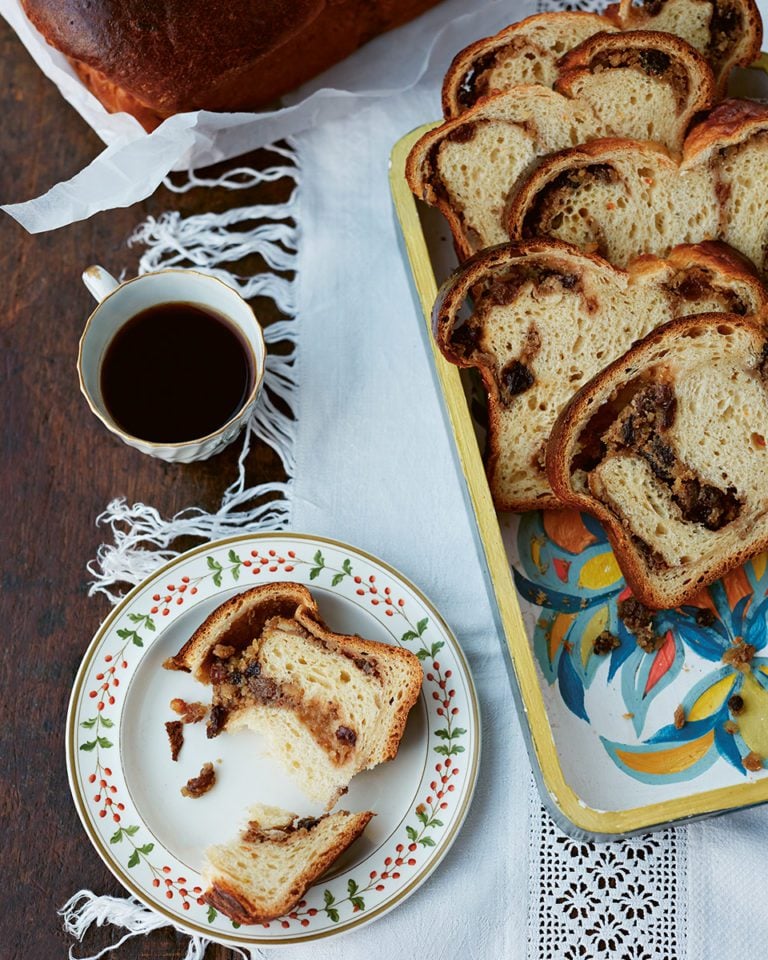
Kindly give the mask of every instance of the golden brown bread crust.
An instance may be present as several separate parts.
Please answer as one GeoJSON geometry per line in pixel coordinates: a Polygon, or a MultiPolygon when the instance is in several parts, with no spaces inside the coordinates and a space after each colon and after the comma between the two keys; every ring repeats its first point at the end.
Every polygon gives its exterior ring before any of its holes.
{"type": "Polygon", "coordinates": [[[211,662],[213,649],[219,643],[232,646],[236,652],[244,649],[260,634],[266,622],[273,617],[280,616],[292,618],[300,608],[305,608],[308,614],[320,621],[316,603],[308,590],[300,584],[291,582],[279,582],[254,587],[236,595],[215,609],[176,654],[165,663],[167,668],[193,673],[203,683],[209,683],[208,669],[211,662]]]}
{"type": "MultiPolygon", "coordinates": [[[[526,40],[526,33],[536,24],[552,24],[559,20],[564,23],[583,24],[589,18],[593,33],[636,30],[653,30],[654,15],[663,7],[666,0],[654,0],[638,6],[631,0],[622,0],[607,7],[603,15],[567,11],[538,14],[511,25],[493,36],[477,40],[459,52],[454,58],[446,74],[442,89],[442,106],[445,119],[453,118],[476,103],[480,98],[499,91],[473,88],[478,77],[506,47],[526,40]]],[[[716,96],[724,96],[730,71],[736,66],[748,66],[759,56],[762,40],[762,22],[755,0],[712,0],[712,16],[710,20],[710,43],[705,55],[715,74],[716,96]],[[734,40],[718,50],[714,50],[713,35],[725,28],[734,40]]],[[[528,41],[532,53],[536,55],[536,45],[528,41]]]]}
{"type": "Polygon", "coordinates": [[[346,651],[374,658],[381,655],[383,645],[390,660],[400,660],[408,672],[408,680],[401,699],[393,715],[382,761],[392,760],[397,754],[410,711],[418,698],[423,680],[423,672],[417,657],[406,649],[392,645],[385,645],[353,635],[343,635],[332,633],[309,608],[303,607],[296,612],[296,620],[317,639],[339,645],[346,651]]]}
{"type": "MultiPolygon", "coordinates": [[[[497,358],[457,344],[453,338],[456,321],[467,299],[479,290],[481,284],[509,267],[542,265],[549,270],[561,270],[570,276],[579,276],[591,267],[602,273],[634,277],[657,272],[667,263],[677,271],[698,270],[712,272],[714,281],[720,281],[727,292],[729,281],[741,282],[751,287],[755,304],[768,305],[768,294],[751,262],[726,244],[718,241],[680,245],[672,249],[665,259],[647,254],[633,262],[626,271],[614,266],[599,256],[581,251],[573,245],[555,239],[533,238],[528,240],[504,244],[481,251],[464,263],[441,287],[432,312],[432,330],[438,347],[445,358],[456,366],[477,369],[486,390],[488,425],[485,459],[489,479],[495,475],[496,463],[506,454],[498,440],[504,408],[496,375],[497,358]]],[[[510,499],[491,484],[495,507],[501,511],[521,511],[537,509],[563,509],[566,505],[557,495],[510,499]]]]}
{"type": "Polygon", "coordinates": [[[149,129],[174,113],[199,109],[232,111],[257,109],[342,59],[376,35],[409,20],[434,4],[437,0],[230,0],[226,3],[201,0],[21,0],[26,14],[45,39],[69,58],[85,82],[111,113],[125,108],[149,129]]]}
{"type": "Polygon", "coordinates": [[[214,610],[176,654],[164,665],[169,669],[191,672],[203,683],[210,683],[209,671],[215,647],[220,644],[240,651],[258,637],[267,622],[275,617],[294,619],[319,641],[340,647],[344,652],[358,656],[381,657],[384,653],[390,661],[398,659],[408,672],[408,680],[402,696],[391,717],[383,760],[390,760],[396,756],[409,713],[418,698],[424,676],[418,658],[408,650],[397,646],[370,641],[355,635],[344,635],[331,632],[321,619],[317,605],[309,590],[301,584],[290,582],[280,582],[254,587],[235,596],[214,610]]]}
{"type": "Polygon", "coordinates": [[[684,144],[682,165],[686,166],[699,161],[708,151],[717,150],[740,143],[757,133],[768,128],[768,104],[742,99],[727,99],[718,105],[689,131],[684,144]]]}
{"type": "Polygon", "coordinates": [[[203,900],[237,923],[244,924],[266,923],[286,914],[299,902],[308,888],[362,833],[374,815],[371,811],[351,815],[347,827],[339,836],[336,843],[321,857],[307,867],[296,879],[291,891],[291,896],[285,899],[278,909],[268,912],[260,911],[257,905],[250,902],[242,890],[223,879],[215,880],[211,887],[203,893],[203,900]]]}
{"type": "MultiPolygon", "coordinates": [[[[645,70],[656,80],[677,86],[678,104],[679,139],[669,146],[679,150],[683,135],[694,117],[712,105],[715,87],[714,78],[708,64],[690,44],[676,36],[650,31],[635,31],[622,33],[597,33],[583,42],[560,61],[559,74],[552,89],[529,83],[482,98],[473,106],[427,131],[412,148],[406,162],[405,176],[413,193],[423,201],[438,208],[446,219],[451,230],[459,259],[464,261],[479,245],[473,243],[459,208],[441,182],[438,166],[438,157],[443,145],[471,140],[475,127],[487,121],[508,123],[522,128],[536,141],[539,136],[537,111],[567,113],[567,104],[561,97],[571,100],[575,109],[592,110],[588,94],[581,98],[582,81],[595,70],[634,68],[645,70]],[[657,70],[654,57],[663,57],[664,70],[657,70]]],[[[510,183],[508,197],[514,195],[517,184],[510,183]]]]}
{"type": "MultiPolygon", "coordinates": [[[[687,64],[689,73],[696,77],[694,91],[686,93],[690,98],[690,105],[687,110],[691,118],[697,113],[710,107],[714,101],[716,93],[715,79],[710,66],[702,55],[686,41],[675,35],[646,30],[635,30],[619,33],[600,33],[588,38],[563,56],[558,65],[558,76],[553,89],[572,97],[573,87],[582,77],[614,61],[618,64],[628,54],[646,51],[652,56],[656,51],[687,64]]],[[[657,73],[663,76],[669,70],[666,66],[663,71],[652,59],[646,59],[645,69],[652,74],[657,73]]]]}
{"type": "MultiPolygon", "coordinates": [[[[712,12],[709,24],[710,37],[706,56],[711,62],[716,76],[718,97],[724,95],[730,73],[735,66],[747,67],[759,56],[763,35],[762,19],[755,0],[712,0],[712,12]],[[730,43],[728,37],[734,38],[730,43]]],[[[639,4],[634,0],[620,0],[606,7],[604,14],[607,19],[624,29],[643,29],[652,21],[659,4],[658,0],[644,0],[639,4]]]]}
{"type": "MultiPolygon", "coordinates": [[[[475,104],[479,98],[469,97],[462,101],[461,89],[462,85],[483,59],[492,56],[515,42],[537,23],[545,24],[556,19],[565,24],[579,24],[588,23],[595,33],[602,31],[610,31],[618,29],[604,17],[598,14],[582,12],[561,11],[563,12],[535,14],[512,24],[493,36],[477,40],[457,53],[451,63],[443,81],[441,97],[444,117],[450,119],[459,116],[462,112],[475,104]]],[[[482,96],[491,95],[497,91],[485,91],[482,96]]]]}
{"type": "Polygon", "coordinates": [[[507,220],[507,230],[512,241],[539,235],[538,217],[540,200],[550,186],[562,175],[596,165],[603,167],[612,167],[618,156],[625,152],[635,155],[642,151],[657,165],[668,165],[671,169],[677,166],[676,162],[662,145],[651,141],[638,141],[625,138],[602,138],[553,153],[544,158],[537,168],[520,184],[509,205],[507,220]]]}
{"type": "Polygon", "coordinates": [[[768,537],[750,544],[731,556],[723,558],[689,586],[674,596],[660,596],[648,580],[648,575],[637,547],[617,516],[603,502],[592,496],[575,491],[571,482],[571,460],[581,429],[595,410],[589,410],[606,387],[617,386],[631,379],[635,371],[640,371],[656,347],[704,326],[718,327],[724,324],[747,329],[765,344],[768,313],[764,310],[761,314],[748,318],[730,314],[707,313],[676,319],[657,328],[580,389],[561,412],[551,433],[546,454],[546,469],[550,484],[564,506],[590,513],[602,523],[623,574],[635,597],[651,609],[673,608],[690,600],[704,587],[768,548],[768,537]]]}

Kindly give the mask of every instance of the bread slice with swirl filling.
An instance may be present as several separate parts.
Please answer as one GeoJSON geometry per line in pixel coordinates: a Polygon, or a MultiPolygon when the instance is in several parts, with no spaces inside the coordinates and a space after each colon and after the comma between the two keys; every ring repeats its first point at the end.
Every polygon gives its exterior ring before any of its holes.
{"type": "Polygon", "coordinates": [[[620,266],[642,253],[665,254],[673,245],[711,239],[724,240],[751,260],[763,274],[768,274],[768,106],[753,101],[729,100],[719,105],[687,135],[680,162],[657,144],[621,139],[598,140],[552,155],[525,179],[510,206],[507,231],[512,239],[539,236],[555,237],[599,253],[620,266]]]}
{"type": "Polygon", "coordinates": [[[360,836],[373,816],[373,812],[352,813],[341,811],[315,818],[297,819],[296,814],[265,805],[255,805],[250,811],[249,823],[239,838],[229,843],[213,846],[206,850],[202,873],[204,901],[239,924],[265,923],[290,912],[315,880],[360,836]]]}
{"type": "Polygon", "coordinates": [[[638,600],[651,608],[672,608],[691,600],[700,589],[768,547],[768,337],[764,315],[748,318],[719,314],[704,314],[672,321],[653,332],[586,384],[558,416],[547,450],[547,471],[554,491],[567,505],[589,512],[603,523],[620,567],[638,600]]]}
{"type": "Polygon", "coordinates": [[[469,110],[427,132],[412,148],[405,169],[410,188],[420,199],[438,207],[449,222],[460,258],[507,239],[506,214],[517,187],[543,157],[570,146],[605,137],[641,137],[656,141],[677,152],[681,148],[686,131],[695,115],[712,105],[715,85],[709,66],[692,47],[677,37],[648,31],[622,34],[597,34],[582,44],[561,70],[553,88],[526,84],[483,100],[469,110]]]}
{"type": "Polygon", "coordinates": [[[652,329],[678,316],[712,310],[749,314],[768,304],[768,294],[748,262],[724,245],[715,243],[675,248],[666,260],[645,256],[624,271],[562,242],[535,239],[485,250],[466,263],[441,289],[433,314],[434,336],[443,355],[457,366],[477,368],[488,395],[487,475],[495,504],[499,510],[553,509],[562,505],[551,489],[544,470],[546,445],[556,418],[570,397],[588,380],[652,329]]]}
{"type": "Polygon", "coordinates": [[[628,0],[607,7],[604,15],[566,11],[537,14],[509,26],[493,36],[476,41],[458,53],[449,67],[443,83],[442,98],[444,117],[452,118],[475,105],[481,98],[523,84],[536,83],[551,86],[557,78],[559,65],[572,49],[597,33],[636,30],[661,31],[676,35],[689,43],[707,59],[715,75],[719,96],[724,93],[728,78],[735,65],[749,66],[759,54],[762,37],[761,18],[754,0],[655,0],[638,5],[628,0]]]}
{"type": "Polygon", "coordinates": [[[246,727],[264,733],[272,752],[310,798],[331,807],[356,773],[396,757],[409,712],[421,690],[422,672],[418,658],[406,649],[353,636],[334,634],[322,623],[316,603],[307,588],[295,583],[275,583],[252,588],[221,604],[166,666],[193,673],[196,678],[214,688],[207,736],[246,727]]]}

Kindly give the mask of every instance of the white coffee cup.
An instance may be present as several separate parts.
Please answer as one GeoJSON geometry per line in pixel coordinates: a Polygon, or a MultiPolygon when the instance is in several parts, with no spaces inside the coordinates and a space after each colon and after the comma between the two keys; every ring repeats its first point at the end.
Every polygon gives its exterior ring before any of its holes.
{"type": "Polygon", "coordinates": [[[146,454],[166,461],[186,463],[209,458],[233,441],[251,417],[263,383],[266,352],[262,330],[251,308],[236,291],[220,280],[196,271],[175,269],[160,270],[120,283],[101,266],[92,265],[83,272],[83,282],[99,303],[86,323],[80,342],[77,366],[81,390],[91,409],[107,428],[129,445],[146,454]],[[143,311],[165,303],[187,303],[222,316],[238,331],[250,356],[253,378],[252,388],[238,412],[214,432],[203,437],[176,443],[156,443],[128,434],[115,422],[105,404],[101,388],[101,371],[107,349],[118,330],[130,319],[143,311]]]}

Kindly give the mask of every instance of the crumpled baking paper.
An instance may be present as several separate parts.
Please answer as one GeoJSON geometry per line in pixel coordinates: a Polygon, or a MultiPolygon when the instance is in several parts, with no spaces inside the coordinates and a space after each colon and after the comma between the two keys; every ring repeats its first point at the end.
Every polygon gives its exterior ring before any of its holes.
{"type": "MultiPolygon", "coordinates": [[[[406,92],[418,83],[446,69],[453,54],[470,41],[497,31],[515,17],[505,0],[445,0],[412,23],[379,37],[284,100],[285,106],[272,112],[226,113],[200,111],[172,116],[149,135],[130,114],[109,114],[79,80],[65,57],[47,44],[27,20],[18,0],[0,0],[0,11],[43,72],[106,144],[106,149],[72,179],[60,182],[36,199],[6,204],[1,207],[32,234],[49,230],[86,218],[101,210],[126,207],[150,195],[170,171],[199,168],[262,147],[370,105],[393,94],[406,92]]],[[[439,102],[435,102],[435,117],[439,116],[439,102]]]]}

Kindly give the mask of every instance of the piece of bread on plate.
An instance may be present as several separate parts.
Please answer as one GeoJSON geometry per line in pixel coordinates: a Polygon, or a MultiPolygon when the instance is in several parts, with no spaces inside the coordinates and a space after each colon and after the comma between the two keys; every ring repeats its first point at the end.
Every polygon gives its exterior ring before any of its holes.
{"type": "Polygon", "coordinates": [[[768,304],[768,294],[748,262],[722,243],[675,247],[667,259],[641,257],[624,272],[601,259],[558,241],[535,239],[484,250],[462,266],[441,288],[433,313],[433,333],[444,357],[458,366],[478,369],[488,396],[487,474],[495,506],[500,510],[554,509],[563,506],[553,493],[545,472],[545,449],[554,422],[567,401],[582,385],[652,329],[676,317],[712,310],[750,315],[768,304]]]}
{"type": "Polygon", "coordinates": [[[533,15],[507,27],[495,35],[473,42],[455,56],[445,76],[442,89],[443,116],[452,118],[471,108],[482,98],[522,84],[553,85],[558,77],[560,65],[575,47],[596,34],[632,30],[661,31],[678,36],[696,48],[707,60],[713,70],[719,95],[723,95],[730,74],[735,65],[749,66],[759,54],[762,37],[761,17],[754,0],[660,0],[637,5],[628,0],[608,7],[604,15],[575,11],[560,11],[533,15]]]}
{"type": "Polygon", "coordinates": [[[251,808],[248,825],[239,838],[229,843],[212,846],[206,850],[202,873],[204,887],[203,900],[236,922],[242,924],[266,923],[290,912],[315,880],[361,835],[374,814],[369,811],[358,813],[340,811],[317,818],[297,819],[297,815],[275,807],[256,805],[251,808]]]}
{"type": "Polygon", "coordinates": [[[423,677],[419,658],[404,648],[331,632],[322,621],[315,601],[304,585],[283,582],[254,587],[233,597],[215,610],[166,666],[192,673],[201,682],[212,685],[213,697],[207,736],[245,727],[264,733],[272,752],[310,798],[331,807],[356,773],[395,758],[409,713],[419,696],[423,677]]]}
{"type": "Polygon", "coordinates": [[[604,525],[621,570],[636,597],[649,608],[674,608],[693,599],[700,589],[768,547],[768,337],[765,314],[748,318],[712,313],[674,320],[651,333],[585,385],[558,416],[547,450],[547,473],[556,495],[568,506],[591,513],[604,525]]]}
{"type": "Polygon", "coordinates": [[[418,198],[439,208],[449,222],[460,258],[507,239],[506,214],[515,190],[543,157],[567,147],[604,137],[645,137],[678,152],[692,119],[713,103],[714,82],[710,67],[690,45],[674,36],[647,31],[622,34],[597,34],[586,41],[559,74],[553,89],[539,85],[522,85],[483,100],[460,116],[428,131],[412,148],[405,167],[409,185],[418,198]]]}
{"type": "Polygon", "coordinates": [[[725,100],[691,130],[685,142],[680,162],[658,144],[625,139],[601,139],[550,155],[523,182],[508,208],[507,233],[513,239],[540,236],[555,237],[604,256],[613,263],[623,266],[642,253],[664,254],[674,245],[712,239],[722,239],[750,259],[762,274],[768,273],[768,106],[751,100],[725,100]]]}

